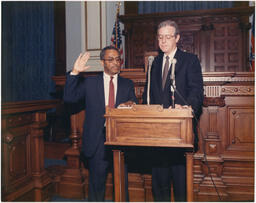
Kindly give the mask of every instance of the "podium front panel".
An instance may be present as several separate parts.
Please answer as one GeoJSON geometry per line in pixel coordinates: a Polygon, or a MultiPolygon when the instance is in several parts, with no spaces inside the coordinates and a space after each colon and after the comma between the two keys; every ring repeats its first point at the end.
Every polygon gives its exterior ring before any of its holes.
{"type": "Polygon", "coordinates": [[[193,148],[192,118],[192,112],[190,108],[186,109],[164,109],[158,105],[136,105],[129,109],[116,109],[106,108],[106,140],[105,145],[132,146],[145,146],[168,147],[172,147],[193,148]]]}

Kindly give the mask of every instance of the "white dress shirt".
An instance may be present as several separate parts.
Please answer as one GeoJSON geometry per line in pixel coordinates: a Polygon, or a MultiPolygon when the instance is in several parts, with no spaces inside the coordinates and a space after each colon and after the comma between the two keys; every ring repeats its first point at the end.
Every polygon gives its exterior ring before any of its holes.
{"type": "MultiPolygon", "coordinates": [[[[111,76],[107,74],[104,72],[103,72],[104,88],[105,102],[105,106],[108,106],[109,100],[109,84],[111,77],[111,76]]],[[[117,82],[118,74],[113,75],[114,79],[113,77],[114,91],[114,96],[116,102],[117,86],[117,82]]]]}

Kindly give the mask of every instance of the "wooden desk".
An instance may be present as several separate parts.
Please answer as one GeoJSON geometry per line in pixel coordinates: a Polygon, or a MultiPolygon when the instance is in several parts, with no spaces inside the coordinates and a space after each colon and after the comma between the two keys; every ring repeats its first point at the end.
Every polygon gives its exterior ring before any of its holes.
{"type": "Polygon", "coordinates": [[[123,146],[139,146],[162,147],[177,147],[187,149],[186,157],[187,177],[187,201],[193,201],[193,155],[191,151],[193,147],[192,117],[192,113],[191,109],[164,109],[159,105],[136,105],[128,109],[112,109],[107,107],[105,116],[106,118],[106,145],[112,145],[118,147],[113,150],[114,168],[115,201],[125,201],[124,178],[124,155],[120,148],[123,146]]]}

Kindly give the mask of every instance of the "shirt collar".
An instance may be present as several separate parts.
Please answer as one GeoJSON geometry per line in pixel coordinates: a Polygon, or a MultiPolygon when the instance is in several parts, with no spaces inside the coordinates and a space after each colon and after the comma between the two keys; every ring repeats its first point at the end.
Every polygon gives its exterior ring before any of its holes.
{"type": "MultiPolygon", "coordinates": [[[[108,78],[110,81],[111,76],[107,74],[104,72],[103,71],[103,76],[104,78],[108,78]]],[[[118,75],[119,74],[115,74],[114,76],[113,74],[113,79],[116,79],[118,75]]]]}
{"type": "MultiPolygon", "coordinates": [[[[168,56],[169,56],[169,60],[172,60],[174,57],[177,50],[177,46],[174,51],[171,52],[168,56]]],[[[164,53],[164,58],[166,58],[167,54],[164,53]]]]}

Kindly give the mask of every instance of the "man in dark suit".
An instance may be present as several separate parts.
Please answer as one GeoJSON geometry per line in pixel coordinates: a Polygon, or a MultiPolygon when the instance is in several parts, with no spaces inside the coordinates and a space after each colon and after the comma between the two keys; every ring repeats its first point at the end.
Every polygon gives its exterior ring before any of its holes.
{"type": "MultiPolygon", "coordinates": [[[[174,96],[175,108],[188,108],[188,105],[192,107],[195,116],[193,123],[196,124],[196,118],[198,119],[201,113],[201,109],[203,101],[203,83],[200,63],[197,57],[192,54],[184,52],[177,48],[177,44],[180,38],[179,28],[174,21],[167,20],[159,24],[157,33],[158,43],[161,50],[158,56],[154,59],[151,70],[150,89],[150,104],[162,104],[164,108],[172,108],[172,100],[171,81],[170,77],[173,66],[173,59],[176,59],[175,76],[176,90],[174,96]]],[[[186,173],[184,152],[180,149],[166,149],[162,148],[153,153],[155,160],[153,161],[152,176],[152,188],[155,201],[170,201],[170,190],[171,178],[174,186],[174,193],[175,201],[186,201],[186,173]]],[[[143,103],[147,103],[146,93],[148,84],[146,84],[143,97],[143,103]]],[[[197,143],[198,137],[195,135],[195,146],[197,143]]],[[[196,130],[196,125],[194,125],[194,133],[196,130]]]]}
{"type": "Polygon", "coordinates": [[[64,101],[70,103],[78,103],[80,100],[84,100],[85,104],[86,115],[84,124],[83,137],[83,148],[82,150],[84,154],[88,159],[89,173],[89,201],[104,201],[106,176],[110,161],[107,155],[109,153],[104,144],[105,140],[105,120],[104,116],[105,112],[105,107],[108,106],[114,108],[120,106],[129,106],[137,102],[134,90],[134,86],[131,80],[119,76],[121,61],[119,50],[112,46],[108,46],[101,50],[100,56],[101,64],[104,68],[104,72],[98,75],[84,78],[79,73],[83,72],[89,68],[86,64],[90,56],[88,52],[80,55],[77,59],[71,73],[67,74],[67,78],[64,91],[64,101]]]}

